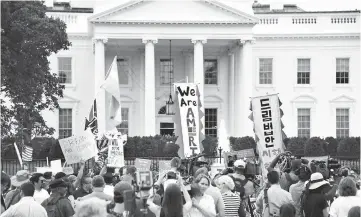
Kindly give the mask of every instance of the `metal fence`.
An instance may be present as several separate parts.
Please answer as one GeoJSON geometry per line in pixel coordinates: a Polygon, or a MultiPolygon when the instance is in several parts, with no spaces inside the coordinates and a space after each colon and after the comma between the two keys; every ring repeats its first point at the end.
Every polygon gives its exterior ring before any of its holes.
{"type": "MultiPolygon", "coordinates": [[[[15,175],[17,171],[21,170],[21,167],[17,159],[11,160],[5,159],[1,159],[1,169],[5,172],[10,175],[15,175]]],[[[347,166],[359,173],[360,169],[360,159],[353,157],[332,157],[335,159],[343,166],[347,166]]],[[[48,162],[44,159],[35,159],[31,162],[25,162],[28,164],[28,168],[30,172],[36,172],[36,167],[46,167],[48,162]]],[[[158,157],[154,158],[150,157],[151,158],[141,158],[144,159],[148,159],[152,160],[151,167],[150,169],[153,171],[159,171],[159,160],[171,160],[171,157],[158,157]]],[[[209,157],[204,159],[209,163],[219,162],[219,157],[209,157]]],[[[131,158],[125,158],[125,165],[134,165],[135,157],[131,158]]],[[[94,160],[92,159],[85,162],[85,166],[89,168],[93,168],[94,160]]],[[[70,166],[72,166],[76,173],[80,167],[80,164],[74,164],[70,166]]],[[[62,159],[62,164],[66,160],[62,159]]]]}

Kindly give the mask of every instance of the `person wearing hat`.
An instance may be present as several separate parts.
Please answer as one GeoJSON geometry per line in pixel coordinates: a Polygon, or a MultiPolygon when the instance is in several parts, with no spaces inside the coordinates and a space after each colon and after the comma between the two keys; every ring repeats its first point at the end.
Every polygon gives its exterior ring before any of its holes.
{"type": "Polygon", "coordinates": [[[13,191],[8,192],[5,198],[5,204],[8,209],[11,205],[17,204],[16,203],[21,200],[20,189],[21,185],[27,182],[29,182],[29,172],[26,170],[21,170],[17,172],[16,175],[11,177],[11,185],[15,187],[17,189],[11,190],[13,191]]]}
{"type": "Polygon", "coordinates": [[[43,201],[41,205],[49,212],[50,210],[54,210],[54,207],[56,207],[56,215],[54,216],[70,217],[74,215],[75,213],[72,205],[68,198],[66,196],[68,189],[68,184],[62,179],[56,179],[52,181],[51,181],[49,185],[50,189],[51,189],[52,193],[49,198],[43,201]]]}
{"type": "Polygon", "coordinates": [[[304,194],[302,198],[301,207],[302,212],[303,212],[305,217],[328,217],[329,213],[329,206],[323,192],[323,188],[329,184],[327,181],[325,181],[322,174],[318,172],[311,174],[311,176],[310,181],[306,182],[306,185],[304,194]]]}
{"type": "MultiPolygon", "coordinates": [[[[302,160],[300,159],[293,159],[291,162],[291,169],[289,172],[281,171],[280,172],[280,184],[281,188],[287,191],[289,191],[289,187],[293,184],[297,183],[299,181],[298,176],[294,172],[300,168],[302,164],[302,160]]],[[[285,155],[289,154],[291,152],[283,152],[285,153],[281,153],[276,156],[267,169],[268,171],[272,171],[277,164],[280,158],[285,155]]]]}
{"type": "Polygon", "coordinates": [[[33,197],[35,190],[35,188],[33,184],[29,182],[25,182],[27,183],[22,184],[20,188],[20,190],[21,200],[17,203],[12,206],[3,213],[2,213],[1,217],[47,217],[47,213],[45,209],[39,203],[35,201],[33,197]]]}
{"type": "Polygon", "coordinates": [[[92,180],[92,184],[93,192],[83,197],[77,199],[80,200],[85,200],[94,197],[107,201],[111,201],[113,198],[110,196],[104,193],[105,183],[103,176],[97,175],[95,176],[94,176],[92,180]]]}

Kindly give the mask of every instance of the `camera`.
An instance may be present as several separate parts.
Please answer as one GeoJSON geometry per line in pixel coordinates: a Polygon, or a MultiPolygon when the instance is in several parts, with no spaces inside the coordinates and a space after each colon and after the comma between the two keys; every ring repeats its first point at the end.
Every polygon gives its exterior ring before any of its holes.
{"type": "Polygon", "coordinates": [[[138,190],[142,191],[151,189],[153,185],[153,175],[151,171],[137,171],[136,174],[136,185],[138,190]]]}

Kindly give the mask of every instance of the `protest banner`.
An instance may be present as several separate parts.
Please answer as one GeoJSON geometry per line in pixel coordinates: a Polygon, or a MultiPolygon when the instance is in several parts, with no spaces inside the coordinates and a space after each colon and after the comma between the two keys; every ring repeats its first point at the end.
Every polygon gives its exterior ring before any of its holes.
{"type": "Polygon", "coordinates": [[[59,140],[60,145],[67,163],[70,164],[78,163],[82,160],[86,161],[87,160],[97,155],[97,149],[93,147],[97,146],[96,145],[94,137],[90,130],[88,130],[83,132],[83,135],[79,136],[74,136],[59,140]]]}
{"type": "Polygon", "coordinates": [[[66,167],[64,167],[62,168],[62,172],[63,172],[67,175],[75,174],[74,173],[74,172],[73,168],[70,166],[66,167]]]}
{"type": "Polygon", "coordinates": [[[169,160],[160,160],[159,163],[159,174],[163,174],[162,173],[171,169],[171,165],[169,160]]]}
{"type": "Polygon", "coordinates": [[[178,103],[178,110],[180,114],[176,113],[176,124],[181,127],[177,132],[176,136],[180,137],[180,141],[177,140],[177,144],[182,144],[184,148],[180,150],[181,152],[180,156],[188,157],[201,152],[200,146],[201,144],[200,137],[201,129],[200,125],[199,108],[199,94],[197,89],[197,85],[192,83],[179,83],[175,84],[176,92],[176,100],[178,103]]]}
{"type": "Polygon", "coordinates": [[[124,166],[125,165],[124,160],[124,152],[123,143],[123,139],[116,139],[114,140],[110,140],[110,142],[108,150],[108,162],[107,166],[110,167],[117,167],[119,168],[124,166]]]}
{"type": "Polygon", "coordinates": [[[37,173],[41,173],[44,174],[46,172],[52,172],[52,168],[50,167],[36,167],[36,171],[37,173]]]}
{"type": "Polygon", "coordinates": [[[62,166],[61,161],[59,158],[58,160],[54,160],[50,162],[52,172],[54,173],[52,174],[55,174],[59,172],[62,172],[62,166]]]}
{"type": "Polygon", "coordinates": [[[258,152],[260,157],[263,178],[266,179],[267,173],[267,169],[270,164],[275,157],[280,153],[284,152],[283,139],[281,118],[280,103],[279,99],[277,94],[270,95],[257,97],[252,98],[251,109],[253,113],[251,118],[254,123],[254,130],[256,138],[258,152]]]}
{"type": "Polygon", "coordinates": [[[142,159],[136,158],[135,161],[135,166],[138,172],[139,171],[148,171],[150,170],[151,162],[153,161],[146,159],[142,159]]]}

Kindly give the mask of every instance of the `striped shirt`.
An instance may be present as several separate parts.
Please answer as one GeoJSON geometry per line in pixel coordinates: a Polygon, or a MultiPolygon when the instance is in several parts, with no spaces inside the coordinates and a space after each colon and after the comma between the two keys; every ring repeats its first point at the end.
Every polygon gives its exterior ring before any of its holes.
{"type": "Polygon", "coordinates": [[[222,198],[224,203],[225,209],[225,217],[233,217],[238,216],[238,211],[241,203],[240,196],[230,191],[228,192],[222,193],[222,198]]]}

